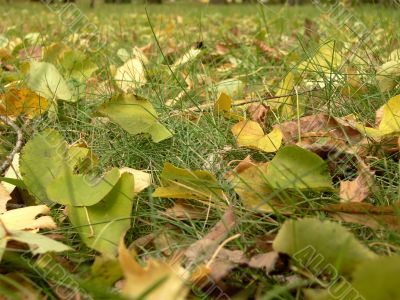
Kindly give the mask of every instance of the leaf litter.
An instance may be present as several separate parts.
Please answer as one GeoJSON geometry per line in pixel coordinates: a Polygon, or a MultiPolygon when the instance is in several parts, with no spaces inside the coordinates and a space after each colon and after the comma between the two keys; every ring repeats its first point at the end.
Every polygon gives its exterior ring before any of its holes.
{"type": "MultiPolygon", "coordinates": [[[[400,299],[396,279],[399,269],[399,241],[384,235],[399,236],[398,159],[400,133],[399,54],[379,31],[374,31],[386,55],[379,58],[348,48],[351,39],[344,30],[338,37],[324,21],[327,16],[305,20],[304,27],[277,38],[257,25],[257,17],[227,18],[221,26],[226,33],[223,40],[211,30],[190,47],[170,34],[187,19],[181,16],[168,21],[165,28],[157,29],[155,43],[141,15],[134,14],[142,24],[134,34],[142,47],[121,45],[119,35],[112,35],[111,60],[98,61],[87,50],[89,41],[84,33],[69,36],[70,47],[50,35],[41,37],[39,32],[0,35],[0,110],[3,144],[0,153],[9,160],[0,187],[0,259],[7,278],[24,282],[26,296],[44,297],[45,289],[59,298],[71,288],[58,286],[53,277],[46,279],[47,288],[39,289],[28,280],[36,276],[28,271],[21,280],[9,266],[15,252],[24,252],[25,258],[38,266],[49,257],[74,265],[68,274],[82,284],[89,268],[92,272],[82,287],[100,298],[118,294],[129,299],[190,299],[199,293],[210,298],[222,296],[272,299],[276,289],[296,299],[336,299],[330,290],[351,286],[347,299],[354,290],[365,299],[400,299]],[[11,158],[4,155],[16,141],[8,126],[26,130],[23,149],[11,158]],[[266,65],[244,72],[250,60],[239,53],[244,49],[256,56],[266,65]],[[368,247],[374,239],[383,240],[386,247],[368,247]],[[116,139],[130,144],[122,150],[114,147],[116,139]],[[212,130],[212,125],[225,137],[221,144],[212,130]],[[191,133],[192,127],[205,132],[201,139],[191,133]],[[213,154],[203,147],[205,141],[214,143],[213,154]],[[295,35],[301,36],[309,49],[300,47],[295,35]],[[175,151],[183,141],[185,151],[175,151]],[[165,51],[161,54],[155,50],[162,45],[165,51]],[[352,109],[339,109],[347,102],[352,109]],[[130,160],[140,152],[140,161],[130,160]],[[219,161],[214,166],[212,158],[217,156],[219,161]],[[373,76],[364,75],[373,68],[373,76]]],[[[19,290],[7,289],[11,296],[22,295],[19,290]]],[[[187,30],[197,29],[192,23],[187,30]]]]}

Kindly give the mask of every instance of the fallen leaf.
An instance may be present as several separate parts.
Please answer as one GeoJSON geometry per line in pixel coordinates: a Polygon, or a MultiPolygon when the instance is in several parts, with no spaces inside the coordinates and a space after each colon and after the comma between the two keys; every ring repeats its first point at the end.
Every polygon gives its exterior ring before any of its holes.
{"type": "Polygon", "coordinates": [[[246,208],[260,210],[260,211],[271,212],[275,210],[270,205],[275,196],[273,196],[273,190],[269,185],[266,176],[268,168],[268,163],[264,163],[258,164],[254,162],[248,156],[244,161],[240,162],[233,172],[229,173],[226,177],[231,183],[235,191],[239,196],[241,201],[246,208]]]}
{"type": "Polygon", "coordinates": [[[131,134],[147,133],[150,134],[154,142],[159,142],[171,137],[172,133],[159,122],[157,113],[149,101],[141,97],[131,94],[120,94],[114,96],[107,102],[102,105],[98,110],[103,116],[106,116],[119,125],[124,129],[131,134]]]}
{"type": "Polygon", "coordinates": [[[278,111],[279,115],[283,116],[285,118],[290,118],[294,116],[296,112],[297,105],[293,101],[292,96],[286,96],[292,93],[295,86],[294,78],[294,74],[291,72],[289,72],[281,83],[279,88],[275,95],[276,98],[271,100],[267,102],[271,109],[278,111]]]}
{"type": "Polygon", "coordinates": [[[114,78],[119,88],[126,93],[135,91],[147,82],[145,70],[143,63],[139,58],[132,58],[125,62],[122,66],[118,68],[114,78]]]}
{"type": "Polygon", "coordinates": [[[397,80],[400,76],[400,61],[388,61],[379,67],[376,74],[376,78],[378,82],[379,87],[383,93],[389,91],[395,87],[398,82],[397,80]]]}
{"type": "Polygon", "coordinates": [[[373,300],[377,299],[382,300],[389,300],[400,299],[400,292],[398,288],[398,279],[397,277],[400,271],[400,256],[396,255],[391,256],[385,256],[363,262],[356,268],[352,275],[352,281],[350,282],[346,280],[339,280],[331,284],[328,289],[323,290],[309,289],[305,290],[306,297],[310,300],[331,300],[340,299],[347,300],[356,299],[373,300]]]}
{"type": "Polygon", "coordinates": [[[1,214],[7,211],[6,206],[7,206],[7,202],[12,199],[10,194],[6,189],[3,184],[0,184],[0,214],[1,214]]]}
{"type": "Polygon", "coordinates": [[[313,273],[318,274],[322,272],[333,272],[334,277],[339,274],[351,274],[355,269],[359,265],[363,262],[376,258],[378,256],[371,251],[354,237],[347,229],[336,223],[331,221],[321,221],[317,219],[309,218],[297,220],[289,220],[284,223],[278,233],[273,243],[274,250],[291,256],[294,261],[303,268],[307,269],[313,273]]]}
{"type": "Polygon", "coordinates": [[[241,80],[237,79],[226,79],[216,84],[216,87],[218,94],[223,93],[229,96],[233,99],[238,99],[236,98],[240,97],[243,92],[245,85],[241,80]]]}
{"type": "Polygon", "coordinates": [[[282,59],[283,55],[280,51],[267,45],[267,44],[262,41],[258,40],[254,40],[253,43],[256,46],[260,49],[265,56],[267,58],[273,61],[277,61],[276,62],[282,59]]]}
{"type": "Polygon", "coordinates": [[[279,253],[274,251],[271,251],[271,252],[259,254],[252,256],[249,262],[248,263],[249,266],[253,268],[263,269],[266,273],[267,275],[272,271],[274,270],[277,262],[279,258],[279,253]]]}
{"type": "Polygon", "coordinates": [[[124,173],[113,187],[111,191],[98,203],[89,207],[68,206],[68,216],[72,224],[78,232],[83,242],[89,247],[98,251],[107,256],[113,257],[117,255],[118,243],[126,231],[130,228],[131,220],[132,203],[134,195],[134,176],[128,173],[124,173]]]}
{"type": "Polygon", "coordinates": [[[201,219],[199,220],[205,219],[207,215],[207,211],[203,208],[199,208],[191,205],[186,202],[186,201],[181,199],[177,199],[174,204],[173,207],[169,208],[162,212],[162,214],[166,216],[174,219],[183,220],[194,220],[201,219]]]}
{"type": "Polygon", "coordinates": [[[395,231],[400,231],[400,221],[398,209],[396,206],[375,206],[369,203],[357,202],[349,202],[330,205],[321,209],[322,210],[327,212],[334,218],[341,221],[363,225],[375,229],[381,229],[388,228],[395,231]]]}
{"type": "Polygon", "coordinates": [[[252,121],[241,121],[235,125],[230,129],[235,137],[239,147],[246,147],[255,149],[267,152],[276,152],[280,148],[282,140],[282,131],[278,128],[274,128],[269,134],[265,135],[264,132],[259,123],[252,121]]]}
{"type": "Polygon", "coordinates": [[[278,128],[282,131],[284,144],[295,144],[310,151],[318,153],[337,151],[343,151],[347,150],[349,146],[356,144],[362,140],[363,136],[359,131],[353,128],[353,126],[346,124],[346,118],[333,118],[326,114],[322,113],[321,114],[306,116],[294,121],[290,121],[274,125],[274,128],[278,128]]]}
{"type": "Polygon", "coordinates": [[[47,129],[37,134],[26,143],[21,152],[20,169],[24,182],[30,193],[32,195],[42,202],[47,203],[51,202],[48,198],[46,190],[48,186],[54,179],[63,174],[71,173],[75,166],[76,161],[71,159],[67,144],[61,136],[60,133],[52,129],[47,129]]]}
{"type": "Polygon", "coordinates": [[[90,57],[86,56],[82,51],[76,50],[71,50],[63,52],[59,62],[68,78],[74,79],[78,81],[84,82],[98,69],[97,65],[93,62],[90,57]]]}
{"type": "Polygon", "coordinates": [[[53,229],[57,228],[55,223],[51,216],[47,216],[50,212],[50,208],[45,205],[38,205],[36,206],[31,206],[10,210],[0,214],[0,220],[3,226],[8,230],[21,230],[32,231],[36,232],[40,229],[53,229]]]}
{"type": "Polygon", "coordinates": [[[209,271],[209,276],[216,282],[218,282],[228,275],[232,270],[240,265],[248,264],[248,259],[245,255],[242,250],[235,250],[221,249],[217,256],[209,266],[208,265],[209,271]]]}
{"type": "Polygon", "coordinates": [[[193,267],[197,268],[201,264],[205,264],[205,262],[209,260],[222,241],[226,239],[230,231],[236,224],[236,219],[233,207],[229,207],[225,212],[220,221],[201,239],[192,244],[185,252],[184,254],[187,259],[186,264],[189,267],[193,267]]]}
{"type": "Polygon", "coordinates": [[[15,117],[19,117],[22,113],[31,119],[47,111],[48,107],[48,102],[44,97],[40,97],[39,95],[27,88],[23,88],[19,89],[15,88],[11,88],[4,94],[0,96],[0,115],[15,117]]]}
{"type": "Polygon", "coordinates": [[[134,191],[135,193],[139,193],[148,187],[152,185],[152,175],[143,171],[125,167],[119,169],[121,174],[125,173],[129,173],[133,175],[134,176],[135,186],[134,191]]]}
{"type": "Polygon", "coordinates": [[[350,181],[340,181],[340,197],[342,202],[361,202],[366,199],[369,195],[371,191],[374,181],[374,176],[375,172],[370,169],[363,161],[360,161],[358,167],[358,176],[354,180],[350,181]]]}
{"type": "Polygon", "coordinates": [[[113,168],[102,177],[96,177],[92,175],[74,174],[71,171],[64,174],[60,174],[47,186],[46,191],[49,200],[56,203],[73,206],[90,206],[96,204],[106,196],[113,188],[117,183],[120,178],[120,172],[118,168],[113,168]]]}
{"type": "Polygon", "coordinates": [[[72,250],[70,247],[52,239],[40,234],[27,231],[15,230],[5,230],[4,226],[0,226],[0,262],[7,247],[8,241],[16,241],[21,243],[28,244],[30,250],[34,255],[39,254],[50,252],[60,252],[72,250]]]}
{"type": "Polygon", "coordinates": [[[140,265],[132,255],[126,248],[122,241],[120,242],[118,258],[125,277],[122,288],[122,294],[131,299],[145,298],[148,300],[157,300],[161,299],[170,300],[185,300],[189,290],[185,282],[188,273],[177,263],[170,264],[166,262],[149,259],[144,267],[140,265]]]}
{"type": "Polygon", "coordinates": [[[332,191],[332,181],[328,171],[328,165],[319,156],[311,152],[296,146],[285,146],[279,150],[275,156],[270,162],[268,168],[266,177],[270,186],[275,189],[313,190],[320,191],[332,191]]]}
{"type": "Polygon", "coordinates": [[[176,60],[172,66],[171,67],[172,70],[175,70],[180,67],[184,65],[189,62],[194,61],[197,57],[202,51],[201,49],[196,48],[192,48],[187,52],[186,52],[183,56],[176,60]]]}
{"type": "Polygon", "coordinates": [[[342,55],[337,49],[335,41],[328,41],[323,44],[314,55],[301,63],[296,67],[301,71],[311,72],[317,74],[322,74],[321,76],[328,76],[332,75],[333,70],[337,69],[341,66],[343,59],[342,55]]]}
{"type": "Polygon", "coordinates": [[[219,96],[214,106],[214,110],[217,114],[222,115],[228,118],[238,120],[243,120],[242,116],[232,111],[231,112],[233,102],[232,98],[226,94],[222,92],[219,96]]]}
{"type": "Polygon", "coordinates": [[[270,107],[264,104],[258,104],[254,103],[247,107],[247,112],[249,115],[251,120],[258,123],[262,125],[266,123],[265,122],[266,117],[270,111],[270,107]]]}
{"type": "Polygon", "coordinates": [[[34,91],[41,96],[43,96],[50,101],[54,99],[59,99],[67,101],[75,101],[78,99],[74,99],[72,94],[66,82],[54,65],[46,62],[39,62],[31,61],[30,66],[27,84],[30,89],[34,91]]]}
{"type": "Polygon", "coordinates": [[[214,175],[206,171],[200,170],[193,170],[178,168],[169,163],[165,163],[163,170],[160,176],[161,178],[162,187],[158,187],[155,191],[152,196],[162,198],[185,199],[190,199],[197,200],[208,205],[210,204],[218,206],[225,205],[224,202],[226,198],[223,191],[214,175]]]}

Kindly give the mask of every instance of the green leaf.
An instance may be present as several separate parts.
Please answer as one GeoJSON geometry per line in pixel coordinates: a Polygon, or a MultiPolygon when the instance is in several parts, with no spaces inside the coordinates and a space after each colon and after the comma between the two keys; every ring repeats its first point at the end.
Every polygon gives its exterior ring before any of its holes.
{"type": "Polygon", "coordinates": [[[172,133],[159,122],[157,118],[157,113],[149,101],[141,97],[131,94],[120,94],[113,97],[99,108],[99,112],[103,115],[109,117],[114,122],[121,126],[124,129],[131,134],[147,133],[151,135],[154,142],[159,142],[171,137],[172,133]]]}
{"type": "Polygon", "coordinates": [[[274,250],[287,254],[292,257],[295,262],[302,267],[307,269],[315,274],[322,272],[328,272],[336,276],[340,274],[350,274],[355,268],[359,264],[367,260],[374,259],[376,255],[356,239],[349,231],[339,224],[331,221],[321,221],[317,219],[309,218],[297,220],[290,220],[285,222],[280,230],[273,243],[274,250]]]}
{"type": "Polygon", "coordinates": [[[161,177],[162,187],[157,188],[152,197],[183,199],[192,199],[207,203],[220,204],[225,197],[223,191],[214,175],[206,171],[200,170],[193,170],[178,168],[169,163],[165,163],[163,170],[160,176],[161,177]]]}
{"type": "Polygon", "coordinates": [[[61,252],[65,251],[72,250],[70,247],[52,239],[40,234],[27,231],[17,231],[19,230],[5,232],[4,228],[0,226],[0,262],[8,241],[12,240],[28,244],[30,249],[33,254],[41,254],[49,252],[61,252]]]}
{"type": "Polygon", "coordinates": [[[92,206],[84,207],[68,206],[68,215],[72,224],[77,230],[83,242],[89,247],[109,256],[115,256],[117,253],[118,243],[124,233],[130,226],[131,220],[132,200],[134,196],[134,176],[128,173],[123,173],[118,182],[102,201],[92,206]]]}
{"type": "Polygon", "coordinates": [[[380,257],[372,261],[366,261],[359,265],[353,274],[353,287],[367,300],[373,300],[377,299],[382,300],[389,300],[400,299],[399,277],[400,271],[400,256],[396,255],[388,257],[380,257]]]}
{"type": "Polygon", "coordinates": [[[27,85],[34,91],[39,94],[44,96],[47,100],[55,99],[59,99],[67,101],[75,101],[71,92],[67,84],[64,79],[53,64],[45,62],[38,62],[32,61],[30,63],[30,67],[28,75],[28,80],[27,85]]]}
{"type": "Polygon", "coordinates": [[[333,300],[337,299],[346,300],[360,299],[369,300],[389,300],[400,299],[400,293],[398,276],[400,273],[400,256],[396,255],[387,257],[380,257],[373,260],[369,260],[362,263],[358,266],[352,275],[353,280],[350,286],[349,282],[344,280],[336,282],[329,286],[329,289],[319,290],[310,289],[305,291],[308,300],[333,300]]]}
{"type": "Polygon", "coordinates": [[[287,146],[280,149],[270,163],[268,168],[267,177],[269,183],[272,188],[279,189],[319,190],[332,190],[332,183],[327,164],[318,155],[297,146],[287,146]]]}
{"type": "Polygon", "coordinates": [[[80,206],[90,206],[96,204],[102,199],[111,191],[118,181],[120,177],[120,173],[118,168],[114,168],[100,178],[96,178],[88,175],[83,175],[81,174],[77,175],[70,172],[56,178],[47,186],[47,194],[49,199],[54,202],[65,205],[80,206]]]}
{"type": "Polygon", "coordinates": [[[92,62],[90,58],[88,58],[85,54],[80,51],[76,50],[70,50],[64,54],[60,61],[61,66],[63,67],[67,78],[72,78],[78,81],[84,81],[88,79],[98,68],[96,64],[92,62]]]}
{"type": "Polygon", "coordinates": [[[49,201],[46,191],[48,185],[57,177],[68,172],[72,172],[75,162],[75,161],[69,157],[68,147],[66,143],[58,132],[52,129],[47,129],[42,132],[34,136],[24,147],[21,152],[20,169],[24,182],[29,192],[38,199],[43,202],[49,201]]]}

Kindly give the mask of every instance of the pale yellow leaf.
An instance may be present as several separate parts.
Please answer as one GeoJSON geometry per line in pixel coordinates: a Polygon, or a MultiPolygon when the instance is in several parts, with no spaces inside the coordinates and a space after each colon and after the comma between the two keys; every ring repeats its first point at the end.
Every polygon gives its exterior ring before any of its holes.
{"type": "Polygon", "coordinates": [[[47,216],[50,212],[50,208],[45,205],[39,205],[35,206],[30,206],[11,210],[4,213],[0,215],[0,219],[4,226],[9,230],[21,230],[36,231],[40,229],[54,229],[57,227],[51,216],[47,216]],[[43,216],[37,217],[40,215],[45,215],[43,216]]]}

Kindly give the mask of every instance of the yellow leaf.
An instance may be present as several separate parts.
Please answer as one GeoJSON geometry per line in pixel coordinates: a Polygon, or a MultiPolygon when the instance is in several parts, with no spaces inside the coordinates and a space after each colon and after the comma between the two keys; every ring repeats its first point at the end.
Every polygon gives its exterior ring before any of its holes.
{"type": "Polygon", "coordinates": [[[125,92],[133,91],[137,89],[143,85],[147,82],[146,76],[145,69],[142,62],[139,58],[132,58],[125,62],[124,65],[120,66],[117,70],[114,78],[117,83],[118,87],[125,92]]]}
{"type": "Polygon", "coordinates": [[[125,277],[122,289],[122,293],[127,297],[131,299],[136,299],[157,300],[161,299],[166,300],[184,300],[189,291],[188,287],[186,285],[185,280],[187,280],[188,274],[178,263],[169,263],[152,259],[147,260],[145,267],[142,267],[131,254],[121,241],[119,248],[119,261],[125,277]]]}
{"type": "Polygon", "coordinates": [[[19,89],[14,87],[9,89],[6,93],[1,96],[0,101],[0,115],[16,117],[22,114],[26,114],[30,118],[32,118],[43,113],[47,110],[48,106],[48,102],[45,98],[38,95],[34,92],[27,88],[23,88],[19,89]]]}
{"type": "Polygon", "coordinates": [[[265,135],[263,130],[260,125],[256,122],[252,121],[241,121],[234,125],[231,130],[236,139],[238,146],[251,148],[267,152],[276,152],[280,148],[282,141],[283,136],[281,130],[277,127],[272,130],[269,134],[265,135]]]}
{"type": "Polygon", "coordinates": [[[54,229],[57,227],[54,221],[51,216],[45,216],[48,214],[50,213],[50,208],[45,205],[38,205],[34,206],[30,206],[11,210],[4,213],[0,215],[0,219],[3,224],[7,230],[27,230],[36,231],[39,229],[54,229]],[[36,217],[40,215],[46,215],[38,217],[36,217]]]}
{"type": "Polygon", "coordinates": [[[400,62],[398,61],[388,61],[379,67],[377,71],[376,78],[378,82],[378,84],[382,92],[388,91],[392,89],[396,86],[397,82],[396,80],[399,78],[400,74],[400,62]]]}
{"type": "Polygon", "coordinates": [[[221,92],[215,104],[214,109],[217,112],[221,112],[221,113],[230,111],[232,103],[232,101],[231,97],[223,92],[221,92]]]}
{"type": "Polygon", "coordinates": [[[398,95],[393,97],[384,105],[383,109],[383,113],[382,120],[379,126],[379,130],[383,132],[390,133],[396,132],[399,133],[400,131],[400,95],[398,95]]]}
{"type": "Polygon", "coordinates": [[[288,118],[293,116],[295,111],[295,106],[292,99],[292,96],[282,97],[286,95],[291,94],[294,88],[294,75],[291,71],[281,83],[278,91],[275,96],[280,97],[272,100],[267,103],[271,108],[276,110],[280,110],[280,115],[284,117],[288,117],[288,118]]]}
{"type": "Polygon", "coordinates": [[[131,173],[134,177],[134,192],[137,193],[141,192],[152,184],[152,175],[143,171],[130,168],[126,167],[120,168],[120,174],[126,173],[131,173]]]}
{"type": "Polygon", "coordinates": [[[332,69],[337,69],[342,63],[343,58],[341,54],[337,50],[335,46],[335,41],[329,41],[320,47],[317,53],[312,57],[301,63],[298,67],[299,70],[320,73],[328,74],[332,73],[332,69]]]}
{"type": "Polygon", "coordinates": [[[227,118],[235,120],[243,120],[244,118],[240,115],[236,113],[231,111],[232,106],[233,102],[232,98],[227,94],[223,92],[221,92],[214,106],[214,111],[218,114],[222,115],[227,118]]]}
{"type": "Polygon", "coordinates": [[[11,196],[10,194],[3,185],[4,184],[0,184],[0,214],[4,213],[8,210],[6,210],[6,206],[8,201],[11,200],[11,196]]]}

